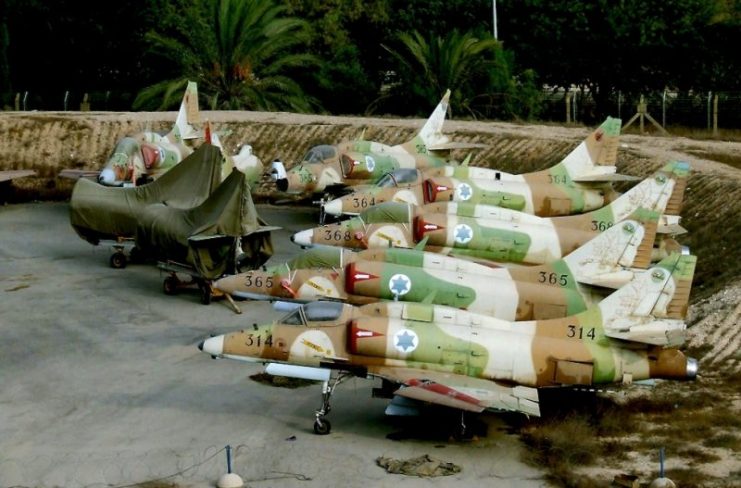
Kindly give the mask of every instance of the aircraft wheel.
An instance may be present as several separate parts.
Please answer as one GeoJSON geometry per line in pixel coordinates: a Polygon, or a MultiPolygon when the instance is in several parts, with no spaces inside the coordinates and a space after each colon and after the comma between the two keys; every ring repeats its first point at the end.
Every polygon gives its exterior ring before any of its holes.
{"type": "Polygon", "coordinates": [[[210,286],[204,282],[199,283],[199,287],[201,294],[201,303],[205,305],[210,305],[212,298],[212,294],[210,286]]]}
{"type": "Polygon", "coordinates": [[[116,252],[111,255],[109,262],[111,267],[115,269],[120,269],[125,268],[127,263],[126,256],[121,252],[116,252]]]}
{"type": "Polygon", "coordinates": [[[316,419],[313,427],[315,434],[320,435],[326,435],[330,433],[331,429],[331,423],[323,417],[320,417],[316,419]]]}
{"type": "Polygon", "coordinates": [[[163,290],[166,295],[175,295],[178,290],[178,281],[174,276],[169,276],[164,280],[163,285],[163,290]]]}

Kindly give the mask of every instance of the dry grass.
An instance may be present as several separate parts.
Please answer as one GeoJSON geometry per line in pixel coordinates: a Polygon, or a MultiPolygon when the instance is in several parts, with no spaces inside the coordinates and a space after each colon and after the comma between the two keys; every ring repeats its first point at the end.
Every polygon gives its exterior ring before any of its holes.
{"type": "Polygon", "coordinates": [[[602,466],[642,475],[648,481],[656,472],[641,472],[639,460],[650,460],[651,470],[659,448],[664,447],[668,457],[689,468],[668,470],[666,474],[680,486],[724,486],[725,480],[705,473],[702,468],[722,460],[721,451],[727,452],[729,457],[738,457],[741,453],[741,440],[737,434],[741,426],[741,417],[731,404],[735,386],[713,381],[702,385],[695,383],[661,383],[651,391],[632,389],[626,398],[603,393],[589,397],[584,394],[566,391],[553,393],[541,399],[545,417],[528,421],[511,422],[526,447],[526,462],[547,470],[551,481],[561,486],[591,486],[604,482],[584,474],[584,468],[602,466]]]}

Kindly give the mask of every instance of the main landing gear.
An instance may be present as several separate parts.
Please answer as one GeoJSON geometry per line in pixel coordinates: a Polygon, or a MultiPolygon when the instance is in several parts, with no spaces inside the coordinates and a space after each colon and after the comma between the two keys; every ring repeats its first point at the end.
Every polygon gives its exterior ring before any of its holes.
{"type": "Polygon", "coordinates": [[[337,386],[353,376],[353,374],[346,372],[339,372],[334,379],[330,377],[329,381],[324,381],[322,385],[322,407],[315,412],[315,420],[313,428],[316,435],[326,435],[330,433],[331,429],[331,424],[325,417],[331,410],[330,402],[331,396],[337,386]]]}

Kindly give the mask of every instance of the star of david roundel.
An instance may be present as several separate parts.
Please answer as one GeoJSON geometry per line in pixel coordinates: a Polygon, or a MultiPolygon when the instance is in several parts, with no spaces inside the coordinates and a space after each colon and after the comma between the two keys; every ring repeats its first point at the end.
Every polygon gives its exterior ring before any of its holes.
{"type": "Polygon", "coordinates": [[[411,280],[407,275],[401,274],[396,274],[391,277],[388,285],[391,292],[395,295],[401,296],[407,294],[411,289],[412,284],[411,280]]]}
{"type": "Polygon", "coordinates": [[[365,158],[366,165],[367,169],[369,172],[373,172],[375,168],[375,161],[373,157],[366,155],[365,158]]]}
{"type": "Polygon", "coordinates": [[[465,224],[458,224],[454,229],[454,238],[456,243],[465,244],[471,241],[473,237],[473,231],[471,227],[465,224]]]}
{"type": "Polygon", "coordinates": [[[394,334],[394,345],[396,349],[400,352],[405,353],[411,353],[417,348],[419,343],[419,339],[417,335],[413,330],[407,329],[403,329],[394,334]]]}
{"type": "Polygon", "coordinates": [[[456,189],[457,196],[459,200],[463,201],[467,201],[471,198],[473,194],[473,190],[471,186],[466,183],[461,183],[456,189]]]}

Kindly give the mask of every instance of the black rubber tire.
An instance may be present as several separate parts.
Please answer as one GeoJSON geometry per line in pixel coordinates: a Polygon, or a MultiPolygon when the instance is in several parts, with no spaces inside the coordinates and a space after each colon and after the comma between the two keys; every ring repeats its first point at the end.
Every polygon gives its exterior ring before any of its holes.
{"type": "Polygon", "coordinates": [[[127,259],[124,253],[120,252],[115,252],[110,256],[109,263],[112,268],[117,269],[122,269],[126,267],[127,263],[127,259]]]}
{"type": "Polygon", "coordinates": [[[212,295],[210,287],[207,283],[203,282],[199,283],[199,287],[201,295],[201,303],[205,305],[209,305],[212,300],[212,295]]]}
{"type": "Polygon", "coordinates": [[[163,292],[167,295],[173,295],[177,294],[178,290],[178,284],[177,279],[169,275],[163,282],[163,292]]]}
{"type": "Polygon", "coordinates": [[[320,435],[328,435],[331,431],[331,424],[327,419],[321,418],[315,421],[313,428],[315,434],[320,435]]]}

